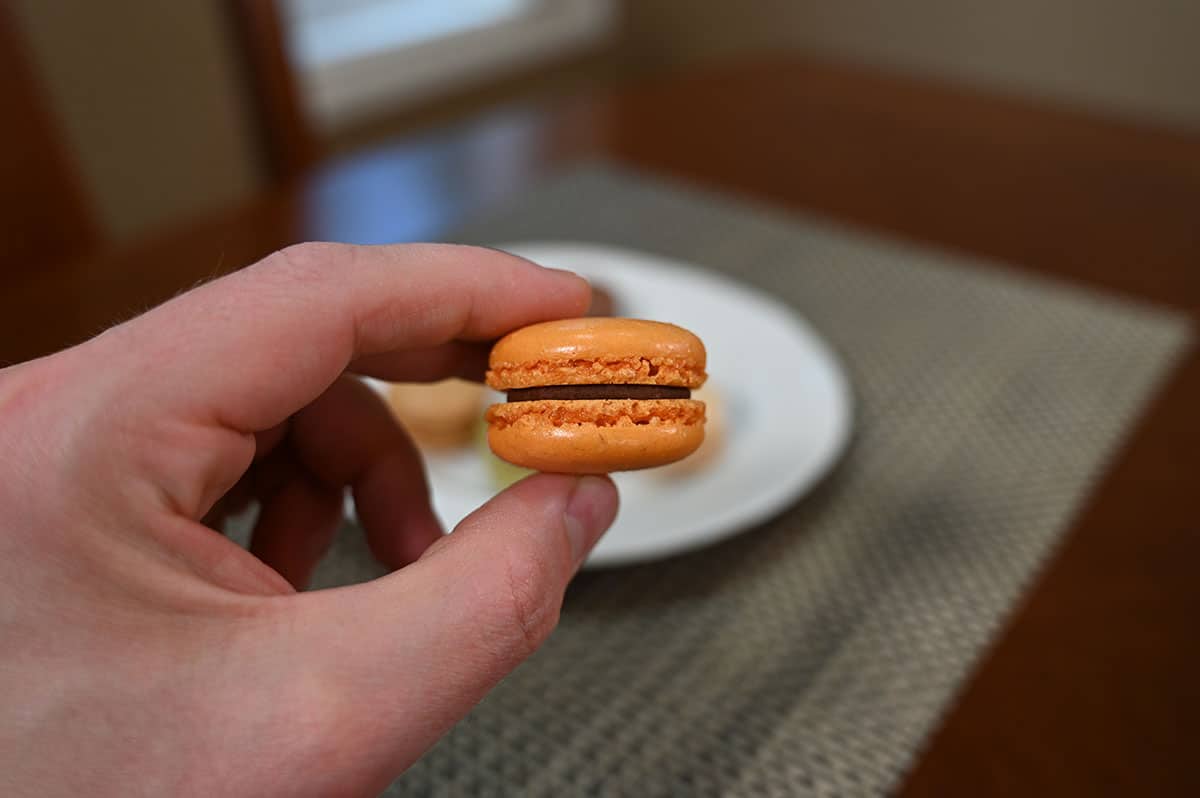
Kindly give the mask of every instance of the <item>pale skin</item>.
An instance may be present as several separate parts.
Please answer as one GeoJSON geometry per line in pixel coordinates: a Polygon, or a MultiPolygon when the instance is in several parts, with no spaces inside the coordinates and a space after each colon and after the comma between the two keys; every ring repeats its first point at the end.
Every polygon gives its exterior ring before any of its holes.
{"type": "Polygon", "coordinates": [[[367,796],[382,790],[548,637],[557,621],[565,586],[616,513],[617,493],[607,478],[538,475],[507,489],[444,536],[432,513],[417,453],[379,399],[346,371],[395,380],[430,380],[454,374],[480,375],[483,343],[526,323],[584,314],[590,291],[583,279],[491,250],[435,245],[367,247],[300,245],[188,293],[72,349],[0,372],[0,795],[367,796]],[[335,533],[345,487],[352,491],[374,555],[395,571],[366,585],[299,593],[335,533]],[[222,514],[252,498],[263,504],[249,553],[212,528],[222,514]]]}

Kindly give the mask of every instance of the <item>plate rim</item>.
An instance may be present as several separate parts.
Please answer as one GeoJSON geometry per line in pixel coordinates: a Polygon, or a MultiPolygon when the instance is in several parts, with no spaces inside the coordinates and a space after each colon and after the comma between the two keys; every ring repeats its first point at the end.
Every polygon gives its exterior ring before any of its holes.
{"type": "Polygon", "coordinates": [[[651,542],[630,552],[595,552],[585,561],[584,570],[599,570],[652,562],[706,548],[749,531],[771,520],[812,492],[834,469],[844,456],[852,440],[857,418],[857,405],[848,372],[839,353],[799,310],[756,287],[739,280],[724,272],[668,255],[611,244],[563,239],[541,239],[521,241],[506,241],[491,246],[524,258],[527,250],[571,248],[626,261],[649,262],[657,269],[702,274],[706,280],[725,284],[741,294],[746,294],[771,307],[799,331],[801,336],[826,364],[836,398],[836,427],[826,451],[818,462],[804,474],[797,472],[794,478],[779,481],[775,490],[762,493],[757,501],[733,513],[734,518],[719,516],[699,525],[691,545],[681,546],[678,541],[665,541],[657,545],[651,542]]]}

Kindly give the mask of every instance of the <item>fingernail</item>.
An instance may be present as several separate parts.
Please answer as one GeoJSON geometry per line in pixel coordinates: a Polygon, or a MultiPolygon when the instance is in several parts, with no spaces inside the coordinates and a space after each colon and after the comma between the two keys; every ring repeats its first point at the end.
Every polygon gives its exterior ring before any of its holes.
{"type": "Polygon", "coordinates": [[[617,504],[615,487],[609,478],[589,475],[580,477],[567,503],[564,515],[564,523],[576,565],[581,564],[601,535],[611,524],[616,514],[617,504]]]}

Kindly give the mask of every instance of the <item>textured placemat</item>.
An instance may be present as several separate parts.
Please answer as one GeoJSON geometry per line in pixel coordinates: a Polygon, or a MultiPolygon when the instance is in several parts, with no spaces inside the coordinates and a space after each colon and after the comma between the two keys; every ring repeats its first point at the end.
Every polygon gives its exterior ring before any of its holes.
{"type": "MultiPolygon", "coordinates": [[[[387,793],[398,795],[646,796],[875,795],[895,786],[1006,614],[1051,551],[1139,410],[1188,340],[1188,326],[1176,316],[977,262],[892,242],[598,165],[559,178],[463,233],[462,240],[488,242],[546,239],[610,243],[654,252],[734,274],[791,304],[831,341],[848,365],[858,402],[856,440],[841,467],[814,495],[763,528],[704,552],[637,568],[583,575],[571,589],[560,628],[542,651],[503,684],[387,793]]],[[[363,579],[378,573],[351,529],[321,569],[321,584],[363,579]]]]}

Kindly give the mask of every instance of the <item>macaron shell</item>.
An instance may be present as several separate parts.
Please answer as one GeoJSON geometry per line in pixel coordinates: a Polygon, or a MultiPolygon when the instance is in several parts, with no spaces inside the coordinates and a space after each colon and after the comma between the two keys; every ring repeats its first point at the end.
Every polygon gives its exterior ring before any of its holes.
{"type": "Polygon", "coordinates": [[[704,424],[671,423],[653,426],[602,427],[592,424],[557,426],[546,419],[536,420],[531,415],[528,422],[505,427],[489,426],[487,442],[497,456],[512,464],[544,472],[594,474],[641,469],[664,465],[684,458],[699,448],[704,439],[704,424]]]}
{"type": "Polygon", "coordinates": [[[584,384],[588,380],[611,383],[628,382],[698,386],[705,380],[706,353],[702,342],[691,332],[672,324],[626,318],[581,318],[546,322],[519,329],[502,338],[493,348],[489,360],[488,384],[497,389],[550,384],[584,384]]]}
{"type": "Polygon", "coordinates": [[[486,419],[490,425],[501,427],[528,423],[531,418],[559,426],[590,424],[606,427],[637,426],[654,426],[666,423],[703,424],[705,420],[705,404],[692,399],[580,399],[576,400],[542,399],[530,401],[511,402],[491,405],[486,412],[486,419]]]}
{"type": "Polygon", "coordinates": [[[493,360],[499,362],[520,362],[529,360],[613,357],[672,357],[690,360],[703,369],[707,354],[700,339],[688,330],[669,323],[636,319],[605,317],[584,317],[538,323],[515,330],[497,342],[492,351],[493,360]]]}
{"type": "Polygon", "coordinates": [[[656,358],[628,357],[629,358],[577,359],[564,361],[540,360],[509,364],[497,364],[487,375],[487,384],[494,389],[502,391],[520,388],[561,385],[626,384],[677,386],[695,388],[703,384],[707,374],[690,362],[676,358],[656,358]]]}

